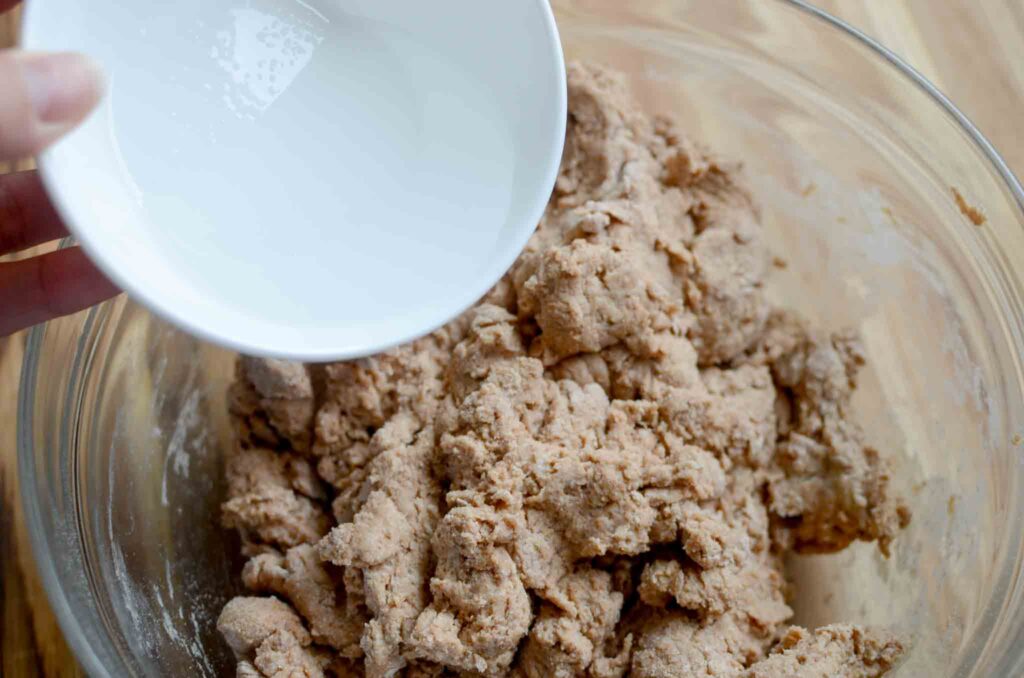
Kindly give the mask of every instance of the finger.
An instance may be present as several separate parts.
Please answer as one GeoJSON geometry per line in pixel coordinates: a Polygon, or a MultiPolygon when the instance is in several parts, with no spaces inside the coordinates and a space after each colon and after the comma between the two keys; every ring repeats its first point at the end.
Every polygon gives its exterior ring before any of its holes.
{"type": "Polygon", "coordinates": [[[28,53],[4,49],[0,54],[0,151],[0,161],[18,159],[36,154],[81,122],[98,102],[102,94],[104,82],[101,72],[92,60],[82,55],[68,53],[52,54],[28,53]]]}
{"type": "Polygon", "coordinates": [[[116,295],[118,291],[88,260],[79,248],[75,247],[20,261],[0,264],[0,337],[48,320],[81,310],[116,295]]]}
{"type": "Polygon", "coordinates": [[[0,0],[0,13],[6,12],[8,10],[19,4],[20,0],[0,0]]]}
{"type": "Polygon", "coordinates": [[[0,255],[16,252],[33,246],[66,236],[67,232],[61,220],[50,202],[37,172],[33,171],[26,171],[0,176],[0,255]]]}

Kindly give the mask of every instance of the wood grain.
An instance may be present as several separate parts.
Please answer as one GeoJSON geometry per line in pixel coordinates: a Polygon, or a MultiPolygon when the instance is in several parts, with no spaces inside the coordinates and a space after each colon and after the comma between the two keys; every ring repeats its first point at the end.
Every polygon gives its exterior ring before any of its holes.
{"type": "MultiPolygon", "coordinates": [[[[84,675],[66,644],[49,606],[36,570],[29,543],[19,495],[16,468],[16,421],[19,374],[26,338],[24,332],[0,340],[0,675],[12,678],[45,677],[71,678],[84,675]]],[[[0,18],[0,49],[15,44],[21,11],[16,9],[0,18]]],[[[30,159],[13,163],[0,163],[0,173],[32,168],[30,159]]],[[[0,82],[0,97],[4,88],[0,82]]]]}
{"type": "MultiPolygon", "coordinates": [[[[868,33],[905,58],[956,102],[1000,150],[1018,176],[1024,175],[1024,148],[1017,131],[1024,108],[1024,2],[1018,0],[819,0],[819,5],[868,33]]],[[[36,575],[18,497],[16,469],[16,406],[19,374],[24,345],[24,334],[0,340],[0,564],[0,675],[17,678],[82,675],[63,640],[36,575]]],[[[16,12],[0,17],[0,48],[15,44],[18,18],[16,12]]],[[[0,163],[0,172],[13,168],[0,163]]]]}
{"type": "Polygon", "coordinates": [[[1021,117],[1024,113],[1024,1],[1014,0],[816,0],[817,5],[861,29],[901,56],[944,92],[979,128],[1000,152],[1018,178],[1024,175],[1024,147],[1019,134],[1021,117]]]}

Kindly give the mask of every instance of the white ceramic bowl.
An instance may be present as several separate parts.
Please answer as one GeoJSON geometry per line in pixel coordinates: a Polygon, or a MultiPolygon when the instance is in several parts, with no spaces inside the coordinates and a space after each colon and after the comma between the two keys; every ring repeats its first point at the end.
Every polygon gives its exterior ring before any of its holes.
{"type": "Polygon", "coordinates": [[[41,157],[42,174],[60,212],[91,258],[118,284],[161,316],[204,338],[249,353],[310,360],[336,359],[373,353],[430,331],[475,302],[510,266],[537,224],[553,185],[562,150],[566,109],[564,62],[548,1],[484,2],[473,0],[233,0],[228,2],[137,0],[31,0],[26,15],[22,42],[27,49],[82,51],[98,59],[110,76],[109,95],[85,125],[41,157]]]}

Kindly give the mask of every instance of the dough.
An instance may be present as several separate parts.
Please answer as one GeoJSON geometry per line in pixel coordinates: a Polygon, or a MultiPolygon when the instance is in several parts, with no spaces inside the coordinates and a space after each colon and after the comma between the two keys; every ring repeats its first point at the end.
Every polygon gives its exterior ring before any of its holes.
{"type": "Polygon", "coordinates": [[[239,655],[239,675],[504,676],[881,676],[900,658],[902,644],[884,632],[837,625],[811,632],[786,626],[792,614],[782,558],[789,552],[834,552],[856,540],[873,541],[885,553],[910,514],[889,492],[889,460],[868,444],[850,416],[850,399],[865,355],[855,334],[820,334],[764,298],[763,285],[770,266],[756,207],[731,166],[689,140],[668,120],[639,113],[619,75],[576,63],[569,68],[570,120],[562,168],[544,220],[512,270],[476,307],[433,334],[383,355],[320,367],[243,358],[230,396],[238,443],[227,462],[229,493],[222,519],[241,533],[249,557],[243,583],[262,598],[236,598],[225,608],[219,627],[239,655]]]}

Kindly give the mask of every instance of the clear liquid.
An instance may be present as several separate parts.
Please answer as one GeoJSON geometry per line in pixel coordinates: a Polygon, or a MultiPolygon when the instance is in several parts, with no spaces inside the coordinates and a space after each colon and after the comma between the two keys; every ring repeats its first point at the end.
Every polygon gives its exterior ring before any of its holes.
{"type": "Polygon", "coordinates": [[[264,300],[282,325],[303,323],[323,313],[324,295],[338,300],[339,323],[370,322],[385,309],[401,309],[413,294],[425,303],[447,296],[484,264],[478,253],[494,248],[508,219],[516,169],[509,122],[493,97],[475,97],[471,107],[458,94],[490,87],[444,43],[429,44],[400,27],[347,14],[343,3],[255,0],[227,5],[214,23],[197,2],[179,2],[173,17],[140,17],[140,68],[119,64],[112,81],[112,128],[151,231],[173,268],[200,299],[207,288],[232,311],[254,308],[254,300],[264,300]],[[185,54],[157,54],[155,45],[181,42],[182,25],[188,26],[185,54]],[[415,289],[390,283],[400,274],[415,281],[415,289]],[[187,21],[191,9],[204,20],[187,21]]]}

